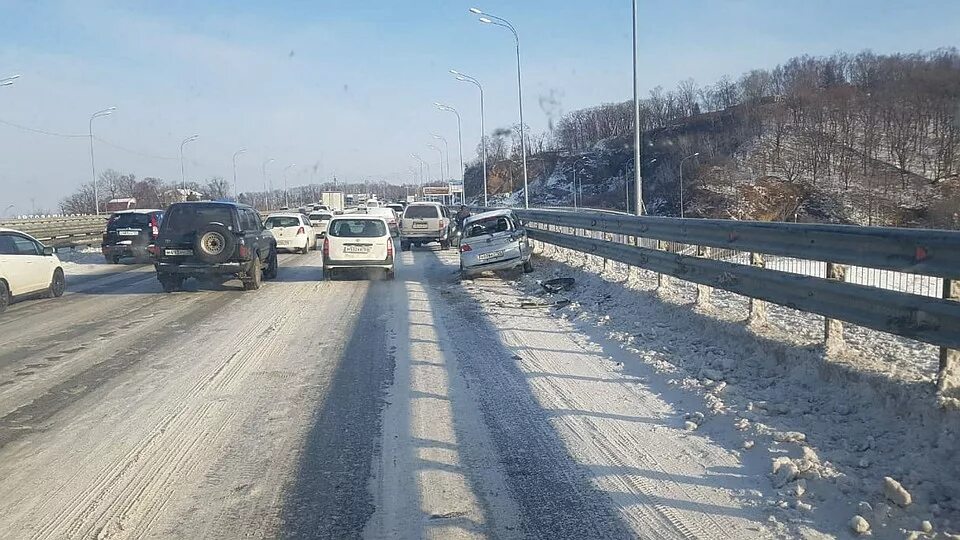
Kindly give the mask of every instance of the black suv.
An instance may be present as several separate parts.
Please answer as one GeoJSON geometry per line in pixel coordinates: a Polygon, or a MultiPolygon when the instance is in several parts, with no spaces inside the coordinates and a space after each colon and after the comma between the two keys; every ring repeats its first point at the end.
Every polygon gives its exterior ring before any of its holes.
{"type": "Polygon", "coordinates": [[[108,219],[105,232],[102,239],[101,250],[108,263],[117,264],[122,257],[149,258],[149,247],[155,243],[163,217],[163,210],[128,210],[114,213],[108,219]]]}
{"type": "Polygon", "coordinates": [[[155,246],[156,272],[164,291],[171,292],[180,289],[184,280],[189,277],[210,277],[214,275],[231,275],[240,279],[245,290],[259,289],[262,280],[276,277],[278,269],[276,241],[272,234],[264,228],[258,213],[249,206],[228,202],[186,202],[172,204],[167,210],[155,246]]]}

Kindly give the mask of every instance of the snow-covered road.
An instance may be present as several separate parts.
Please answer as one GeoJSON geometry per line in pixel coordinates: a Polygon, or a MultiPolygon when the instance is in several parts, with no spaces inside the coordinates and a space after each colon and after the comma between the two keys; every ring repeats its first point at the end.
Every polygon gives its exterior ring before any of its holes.
{"type": "Polygon", "coordinates": [[[0,538],[550,538],[769,538],[818,530],[787,528],[770,518],[768,499],[777,499],[766,461],[744,457],[739,443],[696,430],[698,402],[666,383],[672,378],[551,308],[523,306],[524,286],[489,277],[461,283],[456,277],[456,252],[433,249],[401,253],[396,282],[356,279],[321,282],[320,253],[281,256],[280,276],[255,292],[242,293],[236,283],[204,286],[188,282],[189,292],[162,294],[149,266],[124,266],[74,279],[63,299],[17,302],[0,319],[0,538]]]}

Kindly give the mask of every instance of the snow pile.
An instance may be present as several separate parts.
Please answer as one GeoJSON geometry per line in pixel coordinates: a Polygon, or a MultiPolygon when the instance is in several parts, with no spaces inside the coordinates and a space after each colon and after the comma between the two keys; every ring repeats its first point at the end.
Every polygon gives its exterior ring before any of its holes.
{"type": "Polygon", "coordinates": [[[78,247],[73,249],[67,248],[61,248],[57,251],[57,255],[61,262],[66,276],[77,275],[95,274],[109,272],[112,268],[114,271],[117,267],[106,262],[99,247],[78,247]]]}
{"type": "Polygon", "coordinates": [[[540,293],[536,281],[561,276],[576,277],[576,288],[565,295],[571,302],[554,310],[555,315],[574,322],[581,331],[618,342],[639,361],[652,367],[672,385],[700,398],[703,412],[687,413],[683,427],[699,431],[742,454],[743,461],[767,461],[768,477],[766,495],[771,519],[787,527],[795,536],[848,535],[850,531],[882,538],[924,537],[926,529],[944,534],[960,532],[960,478],[955,457],[960,454],[960,415],[937,408],[933,381],[937,363],[936,348],[846,324],[844,352],[828,356],[823,349],[823,318],[778,306],[768,305],[768,325],[747,326],[748,300],[716,289],[709,305],[695,305],[695,285],[669,278],[670,287],[657,289],[656,274],[549,245],[540,247],[536,273],[523,277],[518,285],[528,294],[540,293]]]}

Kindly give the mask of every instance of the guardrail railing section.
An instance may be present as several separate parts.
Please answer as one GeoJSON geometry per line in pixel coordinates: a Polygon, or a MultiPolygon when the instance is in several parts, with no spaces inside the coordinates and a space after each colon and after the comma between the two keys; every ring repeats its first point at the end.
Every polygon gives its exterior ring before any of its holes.
{"type": "Polygon", "coordinates": [[[712,289],[722,289],[750,298],[748,324],[763,324],[766,320],[766,302],[824,316],[824,344],[828,354],[843,349],[843,323],[850,323],[941,347],[937,385],[941,403],[960,407],[960,232],[829,225],[644,217],[584,211],[534,209],[516,211],[530,226],[530,237],[536,241],[602,258],[604,272],[610,260],[656,273],[658,288],[670,287],[671,278],[695,283],[697,302],[710,303],[712,289]]]}

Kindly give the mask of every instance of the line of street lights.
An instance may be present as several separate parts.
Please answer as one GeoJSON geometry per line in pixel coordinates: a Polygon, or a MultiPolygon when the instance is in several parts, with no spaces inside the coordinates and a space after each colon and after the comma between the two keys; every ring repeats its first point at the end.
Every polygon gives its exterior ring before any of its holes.
{"type": "MultiPolygon", "coordinates": [[[[477,16],[480,23],[502,27],[510,31],[514,38],[517,62],[517,82],[520,142],[522,156],[524,183],[524,207],[529,209],[529,187],[525,131],[523,113],[522,68],[519,34],[511,22],[506,19],[483,11],[476,7],[472,7],[467,11],[477,16]]],[[[634,177],[636,197],[635,213],[640,216],[644,211],[642,192],[640,116],[639,109],[637,51],[638,47],[638,13],[637,0],[632,0],[632,39],[634,122],[634,177]]],[[[459,81],[472,83],[477,86],[480,92],[481,140],[483,170],[484,206],[488,204],[488,185],[486,135],[484,124],[484,104],[483,87],[478,80],[451,68],[450,72],[459,81]]],[[[451,107],[436,103],[437,108],[457,113],[458,119],[458,133],[460,125],[459,113],[451,107]]],[[[461,140],[461,182],[463,177],[462,150],[461,140]]]]}

